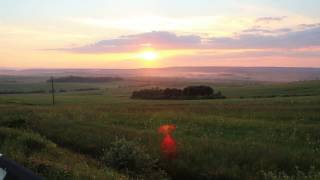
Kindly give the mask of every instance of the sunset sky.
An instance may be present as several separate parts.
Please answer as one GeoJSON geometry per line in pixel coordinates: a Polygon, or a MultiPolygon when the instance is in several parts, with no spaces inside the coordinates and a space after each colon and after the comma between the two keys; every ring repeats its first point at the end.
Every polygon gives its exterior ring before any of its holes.
{"type": "Polygon", "coordinates": [[[88,0],[0,0],[0,67],[5,68],[131,68],[181,66],[275,66],[298,67],[320,67],[320,0],[225,0],[221,1],[207,0],[88,0]]]}

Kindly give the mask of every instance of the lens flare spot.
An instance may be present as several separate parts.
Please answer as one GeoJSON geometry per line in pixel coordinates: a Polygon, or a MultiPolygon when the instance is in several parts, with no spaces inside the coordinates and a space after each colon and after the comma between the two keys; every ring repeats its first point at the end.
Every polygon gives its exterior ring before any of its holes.
{"type": "Polygon", "coordinates": [[[163,153],[164,157],[168,159],[172,159],[176,158],[177,152],[177,145],[175,140],[172,136],[171,134],[176,130],[176,126],[174,125],[163,125],[159,128],[158,132],[162,134],[163,134],[163,139],[162,139],[160,147],[161,147],[161,152],[163,153]]]}

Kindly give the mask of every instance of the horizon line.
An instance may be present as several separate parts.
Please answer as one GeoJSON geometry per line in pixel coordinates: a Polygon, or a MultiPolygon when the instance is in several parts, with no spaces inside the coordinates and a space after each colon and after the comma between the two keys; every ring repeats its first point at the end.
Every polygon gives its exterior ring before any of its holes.
{"type": "Polygon", "coordinates": [[[302,69],[306,69],[304,68],[311,69],[320,69],[320,65],[319,67],[303,66],[165,66],[161,67],[147,67],[127,68],[97,68],[93,67],[85,68],[65,68],[61,67],[56,68],[40,67],[23,68],[15,67],[0,67],[0,70],[14,70],[18,71],[29,70],[134,70],[153,69],[160,69],[179,68],[283,68],[302,69]]]}

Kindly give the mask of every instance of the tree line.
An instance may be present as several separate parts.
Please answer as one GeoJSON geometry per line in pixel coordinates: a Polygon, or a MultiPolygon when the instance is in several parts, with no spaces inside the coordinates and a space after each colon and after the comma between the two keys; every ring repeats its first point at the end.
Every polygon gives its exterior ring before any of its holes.
{"type": "Polygon", "coordinates": [[[216,92],[215,91],[214,89],[208,86],[189,86],[182,89],[174,88],[170,88],[162,89],[158,88],[144,89],[136,91],[133,92],[131,98],[134,99],[222,99],[226,98],[220,91],[216,92]]]}
{"type": "MultiPolygon", "coordinates": [[[[54,82],[63,83],[100,83],[109,82],[120,81],[124,79],[117,77],[90,77],[72,76],[68,76],[66,77],[62,77],[54,78],[54,82]]],[[[50,79],[46,81],[49,83],[51,82],[51,79],[50,79]]]]}

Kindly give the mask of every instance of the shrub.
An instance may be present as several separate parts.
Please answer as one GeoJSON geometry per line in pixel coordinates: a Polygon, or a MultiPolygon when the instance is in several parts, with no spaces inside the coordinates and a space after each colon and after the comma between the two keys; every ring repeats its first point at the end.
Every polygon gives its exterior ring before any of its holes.
{"type": "Polygon", "coordinates": [[[21,128],[25,127],[27,123],[26,119],[23,115],[17,114],[15,115],[2,117],[2,119],[0,119],[0,126],[8,127],[11,128],[21,128]]]}
{"type": "Polygon", "coordinates": [[[144,148],[137,143],[133,141],[128,141],[123,138],[117,138],[111,145],[111,147],[103,152],[102,160],[106,165],[117,169],[123,172],[127,173],[131,176],[139,178],[143,178],[148,177],[148,179],[166,179],[166,173],[158,167],[157,162],[158,164],[158,159],[152,158],[144,149],[144,148]]]}

